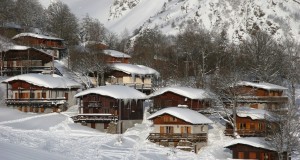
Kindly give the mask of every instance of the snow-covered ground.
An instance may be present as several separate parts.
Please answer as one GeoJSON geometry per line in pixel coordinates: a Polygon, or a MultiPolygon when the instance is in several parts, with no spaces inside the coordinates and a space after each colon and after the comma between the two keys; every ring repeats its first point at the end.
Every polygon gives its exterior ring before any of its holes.
{"type": "MultiPolygon", "coordinates": [[[[201,159],[225,159],[231,157],[230,151],[223,148],[224,144],[232,139],[223,135],[224,126],[215,124],[210,125],[208,146],[202,148],[198,154],[183,151],[172,148],[162,147],[150,142],[146,139],[152,129],[151,122],[145,120],[143,124],[138,124],[134,127],[128,130],[122,136],[105,133],[74,123],[70,117],[78,113],[78,106],[71,107],[66,112],[58,113],[41,114],[20,112],[20,111],[6,107],[4,103],[6,85],[1,83],[0,88],[0,152],[0,159],[11,160],[41,160],[53,160],[65,160],[69,159],[73,160],[82,159],[86,160],[93,159],[144,159],[184,159],[188,160],[201,159]],[[121,137],[122,141],[118,141],[121,137]]],[[[66,68],[62,62],[56,62],[57,67],[64,76],[74,79],[73,75],[66,68]]],[[[0,81],[2,81],[8,77],[1,77],[0,81]]]]}
{"type": "Polygon", "coordinates": [[[23,113],[17,110],[10,109],[3,105],[0,108],[0,159],[4,159],[19,160],[20,158],[25,160],[38,159],[70,159],[74,160],[78,159],[192,159],[225,159],[231,157],[229,150],[223,148],[223,144],[231,140],[231,138],[223,136],[222,127],[213,123],[209,132],[209,139],[208,146],[201,149],[200,153],[196,154],[191,152],[187,152],[159,146],[150,142],[146,139],[151,129],[151,123],[147,121],[130,129],[121,136],[122,141],[119,142],[120,135],[107,134],[78,124],[74,124],[67,114],[63,112],[61,114],[55,113],[45,114],[23,113]]]}

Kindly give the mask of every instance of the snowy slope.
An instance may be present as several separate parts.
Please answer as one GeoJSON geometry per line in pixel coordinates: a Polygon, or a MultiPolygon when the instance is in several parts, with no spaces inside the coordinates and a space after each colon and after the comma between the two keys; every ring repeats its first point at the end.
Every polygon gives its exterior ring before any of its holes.
{"type": "MultiPolygon", "coordinates": [[[[183,30],[190,22],[195,22],[207,30],[219,32],[223,30],[227,33],[230,40],[234,41],[238,41],[247,37],[249,32],[259,29],[266,31],[274,35],[278,39],[284,37],[293,38],[299,41],[300,37],[300,5],[297,1],[267,0],[236,1],[232,0],[156,0],[99,0],[68,0],[63,0],[78,17],[82,17],[88,12],[92,17],[97,18],[110,30],[117,33],[121,33],[126,29],[131,32],[142,27],[143,30],[148,27],[153,28],[156,26],[167,34],[176,34],[183,30]]],[[[49,4],[49,0],[39,0],[46,6],[49,4]]]]}
{"type": "MultiPolygon", "coordinates": [[[[18,119],[3,121],[0,124],[0,159],[19,160],[23,155],[25,160],[30,159],[66,159],[79,160],[83,159],[87,160],[98,159],[104,159],[108,160],[113,159],[141,159],[145,160],[160,159],[184,159],[188,160],[201,159],[216,159],[215,155],[219,158],[229,158],[230,154],[227,149],[223,148],[223,143],[216,145],[216,141],[220,141],[213,138],[216,133],[217,138],[222,131],[217,128],[211,129],[209,134],[212,138],[209,142],[208,148],[202,151],[198,154],[160,146],[150,142],[146,139],[152,129],[149,122],[139,124],[125,132],[122,136],[122,142],[118,141],[118,135],[106,134],[78,124],[74,124],[70,118],[63,113],[61,114],[51,113],[53,114],[28,114],[28,117],[18,119]],[[214,152],[218,150],[218,154],[214,152]]],[[[19,115],[20,111],[0,107],[0,112],[5,113],[11,116],[19,115]]],[[[227,143],[232,139],[230,138],[222,139],[222,142],[227,143]]]]}

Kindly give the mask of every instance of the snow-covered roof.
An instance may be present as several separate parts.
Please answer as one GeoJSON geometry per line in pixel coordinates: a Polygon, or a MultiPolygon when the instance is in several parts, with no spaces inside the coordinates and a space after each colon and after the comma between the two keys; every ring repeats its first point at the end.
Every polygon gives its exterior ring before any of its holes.
{"type": "Polygon", "coordinates": [[[248,86],[257,88],[261,88],[267,90],[287,90],[287,88],[277,85],[269,83],[263,82],[251,82],[245,81],[241,81],[237,83],[236,86],[248,86]]]}
{"type": "Polygon", "coordinates": [[[154,97],[163,94],[167,92],[172,92],[179,95],[192,99],[201,99],[199,100],[206,99],[210,99],[212,95],[210,94],[213,94],[209,92],[202,89],[195,88],[183,87],[176,86],[172,87],[168,87],[162,88],[149,95],[149,97],[154,97]]]}
{"type": "Polygon", "coordinates": [[[11,45],[13,46],[9,46],[8,49],[9,50],[26,50],[30,48],[31,47],[19,45],[11,45]]]}
{"type": "Polygon", "coordinates": [[[81,86],[80,84],[72,80],[56,75],[51,75],[37,74],[32,73],[28,74],[24,74],[12,77],[7,79],[2,82],[7,83],[17,80],[19,80],[24,81],[34,85],[43,87],[48,88],[80,88],[81,86]]]}
{"type": "Polygon", "coordinates": [[[242,117],[249,117],[253,120],[261,120],[266,119],[266,118],[271,120],[275,118],[275,115],[272,113],[268,111],[262,109],[258,109],[247,107],[238,107],[237,110],[237,116],[242,117]]]}
{"type": "Polygon", "coordinates": [[[114,70],[122,71],[122,72],[133,75],[145,76],[146,75],[154,75],[158,77],[160,73],[155,70],[149,67],[148,67],[141,65],[137,65],[121,63],[113,63],[115,64],[111,64],[111,68],[114,70]]]}
{"type": "Polygon", "coordinates": [[[183,120],[190,123],[195,124],[209,124],[213,123],[212,121],[200,113],[197,112],[193,110],[187,108],[175,107],[168,107],[163,109],[162,109],[149,116],[148,119],[152,119],[156,117],[164,114],[168,114],[183,120]]]}
{"type": "Polygon", "coordinates": [[[258,137],[246,137],[244,138],[238,138],[233,140],[224,146],[227,148],[234,145],[241,144],[248,145],[253,147],[265,149],[275,151],[277,150],[272,146],[270,142],[265,140],[264,138],[258,137]]]}
{"type": "Polygon", "coordinates": [[[133,99],[131,100],[140,99],[147,99],[147,96],[143,93],[137,90],[127,86],[117,85],[110,85],[106,86],[102,86],[95,88],[88,89],[76,94],[75,96],[76,98],[82,96],[90,94],[97,94],[105,96],[108,96],[117,99],[126,99],[124,100],[133,99]]]}
{"type": "Polygon", "coordinates": [[[104,54],[109,55],[113,57],[120,58],[130,58],[132,57],[124,53],[114,50],[103,50],[104,54]]]}
{"type": "Polygon", "coordinates": [[[63,41],[63,39],[49,36],[39,34],[33,33],[22,33],[18,34],[11,39],[15,39],[21,37],[32,37],[40,39],[55,40],[63,41]]]}

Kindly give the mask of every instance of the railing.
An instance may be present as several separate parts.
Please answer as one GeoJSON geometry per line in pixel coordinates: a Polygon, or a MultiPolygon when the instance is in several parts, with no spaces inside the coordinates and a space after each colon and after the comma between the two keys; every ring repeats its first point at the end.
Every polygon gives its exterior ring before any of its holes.
{"type": "MultiPolygon", "coordinates": [[[[271,103],[269,102],[276,103],[274,102],[281,103],[287,103],[288,101],[288,97],[284,96],[240,96],[238,97],[237,98],[237,102],[240,103],[271,103]]],[[[228,103],[232,101],[230,98],[227,98],[226,97],[222,98],[222,99],[224,103],[228,103]]]]}
{"type": "Polygon", "coordinates": [[[64,104],[66,102],[66,98],[64,97],[60,97],[62,98],[37,98],[39,99],[35,98],[28,98],[12,99],[6,99],[6,104],[11,105],[19,105],[24,104],[22,105],[35,104],[47,104],[51,105],[64,104]]]}
{"type": "Polygon", "coordinates": [[[157,142],[162,140],[171,141],[187,140],[191,142],[207,142],[207,133],[190,134],[186,133],[150,133],[150,135],[148,137],[149,140],[152,141],[157,142]]]}
{"type": "Polygon", "coordinates": [[[137,83],[112,83],[110,84],[117,85],[122,85],[135,88],[135,89],[142,90],[151,90],[152,88],[152,84],[137,83]]]}
{"type": "Polygon", "coordinates": [[[118,121],[118,116],[110,114],[79,114],[79,115],[71,117],[72,118],[74,122],[105,122],[118,121]]]}
{"type": "MultiPolygon", "coordinates": [[[[237,132],[240,136],[249,136],[262,137],[266,135],[266,131],[264,130],[259,130],[243,129],[238,129],[237,132]]],[[[225,135],[229,136],[233,136],[234,131],[232,130],[234,129],[225,129],[224,134],[225,132],[225,135]]]]}

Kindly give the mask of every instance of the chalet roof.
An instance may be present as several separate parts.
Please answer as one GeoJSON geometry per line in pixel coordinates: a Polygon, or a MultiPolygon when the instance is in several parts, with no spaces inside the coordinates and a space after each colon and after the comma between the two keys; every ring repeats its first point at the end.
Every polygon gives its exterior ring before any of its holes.
{"type": "Polygon", "coordinates": [[[236,86],[248,86],[257,88],[261,88],[267,90],[287,90],[287,88],[277,85],[269,83],[263,82],[251,82],[245,81],[241,81],[237,83],[236,86]]]}
{"type": "Polygon", "coordinates": [[[160,73],[155,70],[149,67],[148,67],[141,65],[137,65],[121,63],[115,63],[110,65],[113,70],[121,71],[128,74],[133,75],[143,76],[150,75],[154,75],[158,77],[160,73]]]}
{"type": "Polygon", "coordinates": [[[271,120],[269,121],[275,120],[275,114],[268,111],[262,109],[258,109],[247,107],[238,107],[237,110],[237,116],[242,117],[249,117],[253,120],[262,120],[266,119],[271,120]]]}
{"type": "Polygon", "coordinates": [[[238,138],[233,140],[226,145],[225,146],[226,148],[239,144],[248,145],[256,148],[260,148],[269,150],[276,151],[276,150],[272,145],[270,142],[271,141],[266,141],[265,138],[257,137],[246,137],[244,138],[238,138]]]}
{"type": "Polygon", "coordinates": [[[147,99],[147,96],[143,93],[137,90],[127,86],[117,85],[110,85],[106,86],[101,86],[96,88],[92,88],[88,89],[76,94],[75,97],[78,98],[78,97],[90,94],[97,94],[105,96],[108,96],[117,99],[132,100],[143,99],[147,99]]]}
{"type": "Polygon", "coordinates": [[[34,85],[43,87],[48,88],[66,88],[64,89],[71,88],[80,88],[81,86],[80,84],[74,81],[61,76],[55,75],[51,75],[37,74],[32,73],[28,74],[24,74],[12,77],[7,79],[2,82],[4,83],[8,83],[13,81],[18,80],[24,81],[34,85]]]}
{"type": "Polygon", "coordinates": [[[27,37],[32,37],[40,39],[54,40],[63,41],[63,39],[49,36],[39,34],[33,33],[22,33],[18,34],[11,39],[15,39],[21,37],[25,37],[29,36],[27,37]]]}
{"type": "Polygon", "coordinates": [[[211,99],[212,97],[212,93],[209,92],[202,89],[186,87],[173,86],[175,87],[169,87],[161,88],[153,93],[149,95],[149,97],[153,97],[161,95],[167,92],[172,92],[179,95],[192,99],[197,99],[201,100],[206,99],[211,99]]]}
{"type": "Polygon", "coordinates": [[[132,57],[124,53],[114,50],[103,50],[104,54],[109,55],[113,57],[120,58],[130,58],[132,57]]]}
{"type": "Polygon", "coordinates": [[[197,112],[193,110],[187,108],[175,107],[169,107],[162,109],[149,116],[147,119],[149,119],[149,120],[161,115],[166,114],[168,114],[183,120],[190,123],[195,124],[209,124],[213,123],[212,121],[200,113],[197,112]]]}

